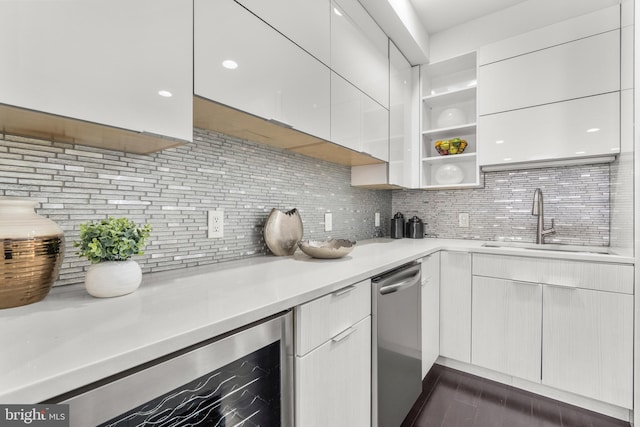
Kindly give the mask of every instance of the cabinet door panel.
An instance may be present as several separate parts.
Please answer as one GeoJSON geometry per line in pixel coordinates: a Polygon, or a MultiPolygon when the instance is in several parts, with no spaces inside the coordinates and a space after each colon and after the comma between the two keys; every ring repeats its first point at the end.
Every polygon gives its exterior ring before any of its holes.
{"type": "Polygon", "coordinates": [[[506,280],[473,276],[472,329],[472,363],[503,373],[536,382],[540,382],[541,350],[542,285],[516,282],[506,280]]]}
{"type": "Polygon", "coordinates": [[[331,141],[356,151],[365,152],[384,161],[388,161],[388,130],[389,123],[388,110],[383,107],[340,76],[332,72],[331,77],[331,141]]]}
{"type": "Polygon", "coordinates": [[[236,0],[287,37],[324,63],[328,65],[330,61],[330,0],[273,0],[269,1],[259,0],[236,0]]]}
{"type": "Polygon", "coordinates": [[[439,298],[440,276],[440,253],[434,253],[422,259],[422,290],[421,294],[422,302],[421,306],[422,312],[422,377],[424,378],[435,362],[439,355],[439,329],[440,325],[439,318],[439,298]]]}
{"type": "Polygon", "coordinates": [[[45,1],[0,1],[0,15],[4,18],[0,29],[0,50],[4,54],[0,71],[0,103],[140,132],[146,132],[186,140],[192,140],[193,129],[192,108],[192,12],[191,3],[178,0],[143,0],[132,2],[123,0],[71,1],[53,0],[45,1]],[[172,97],[163,97],[158,94],[162,90],[171,92],[172,97]]]}
{"type": "MultiPolygon", "coordinates": [[[[417,91],[413,81],[412,68],[410,64],[394,44],[390,42],[390,94],[389,117],[389,184],[410,187],[414,186],[412,171],[417,170],[418,163],[415,161],[418,154],[412,142],[417,142],[413,130],[415,109],[411,106],[417,96],[417,91]]],[[[418,123],[417,116],[415,122],[418,123]]]]}
{"type": "Polygon", "coordinates": [[[330,340],[313,351],[302,357],[296,357],[296,407],[295,414],[297,426],[313,427],[340,426],[370,427],[371,422],[371,318],[368,317],[352,327],[354,332],[339,341],[330,340]]]}
{"type": "Polygon", "coordinates": [[[513,164],[545,160],[566,159],[616,154],[620,152],[620,92],[606,94],[479,117],[478,134],[479,144],[483,148],[478,151],[480,166],[492,165],[513,164]]]}
{"type": "Polygon", "coordinates": [[[331,76],[331,141],[356,151],[362,151],[361,130],[361,105],[361,94],[358,89],[332,71],[331,76]]]}
{"type": "Polygon", "coordinates": [[[388,38],[360,4],[355,0],[332,1],[331,26],[331,68],[387,109],[389,104],[389,71],[388,38]]]}
{"type": "Polygon", "coordinates": [[[469,253],[441,252],[440,318],[440,355],[450,358],[469,363],[471,358],[471,257],[469,253]]]}
{"type": "Polygon", "coordinates": [[[626,408],[632,408],[633,342],[633,296],[608,292],[553,287],[545,285],[543,292],[543,341],[542,364],[542,383],[550,386],[569,391],[626,408]]]}
{"type": "Polygon", "coordinates": [[[478,86],[478,101],[479,115],[489,114],[566,100],[620,90],[620,30],[609,32],[563,44],[479,67],[478,86]]]}
{"type": "Polygon", "coordinates": [[[325,139],[329,138],[330,73],[328,68],[232,0],[196,0],[195,9],[195,94],[267,119],[275,119],[302,131],[325,139]],[[236,69],[225,68],[222,64],[224,60],[234,60],[238,65],[236,69]]]}

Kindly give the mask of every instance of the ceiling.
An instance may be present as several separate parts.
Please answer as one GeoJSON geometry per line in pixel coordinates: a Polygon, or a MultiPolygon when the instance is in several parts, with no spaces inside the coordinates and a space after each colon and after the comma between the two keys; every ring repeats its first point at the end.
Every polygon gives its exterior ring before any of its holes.
{"type": "Polygon", "coordinates": [[[409,0],[423,24],[429,34],[437,33],[450,27],[455,26],[515,5],[527,0],[409,0]]]}

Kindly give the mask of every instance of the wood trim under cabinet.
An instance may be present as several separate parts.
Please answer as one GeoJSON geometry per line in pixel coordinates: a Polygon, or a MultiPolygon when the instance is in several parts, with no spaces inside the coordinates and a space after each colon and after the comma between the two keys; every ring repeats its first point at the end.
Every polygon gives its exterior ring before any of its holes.
{"type": "Polygon", "coordinates": [[[367,154],[355,151],[296,130],[276,124],[270,121],[213,101],[198,96],[194,96],[193,106],[194,126],[207,129],[271,146],[292,151],[299,154],[347,166],[356,166],[383,163],[383,161],[367,154]]]}
{"type": "Polygon", "coordinates": [[[138,154],[148,154],[181,145],[188,142],[159,135],[147,133],[142,133],[115,127],[42,112],[8,105],[0,103],[0,130],[4,133],[19,136],[29,137],[89,146],[138,154]]]}

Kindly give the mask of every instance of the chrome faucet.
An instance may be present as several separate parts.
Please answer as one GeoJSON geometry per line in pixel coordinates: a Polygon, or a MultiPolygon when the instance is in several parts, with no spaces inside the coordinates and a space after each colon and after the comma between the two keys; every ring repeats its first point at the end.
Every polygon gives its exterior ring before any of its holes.
{"type": "Polygon", "coordinates": [[[544,230],[544,208],[543,195],[541,189],[537,188],[534,193],[533,203],[532,214],[533,215],[538,217],[537,225],[536,238],[536,244],[544,244],[544,235],[555,233],[554,223],[554,219],[551,220],[551,228],[544,230]]]}

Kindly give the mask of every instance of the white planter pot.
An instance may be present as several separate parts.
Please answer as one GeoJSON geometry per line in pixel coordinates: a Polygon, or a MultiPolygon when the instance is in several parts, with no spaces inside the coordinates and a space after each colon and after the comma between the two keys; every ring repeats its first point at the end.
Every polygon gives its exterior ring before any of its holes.
{"type": "Polygon", "coordinates": [[[139,286],[142,280],[142,272],[138,262],[131,260],[126,261],[109,261],[91,265],[87,272],[85,280],[85,286],[88,293],[95,297],[112,297],[124,295],[134,292],[139,286]]]}

